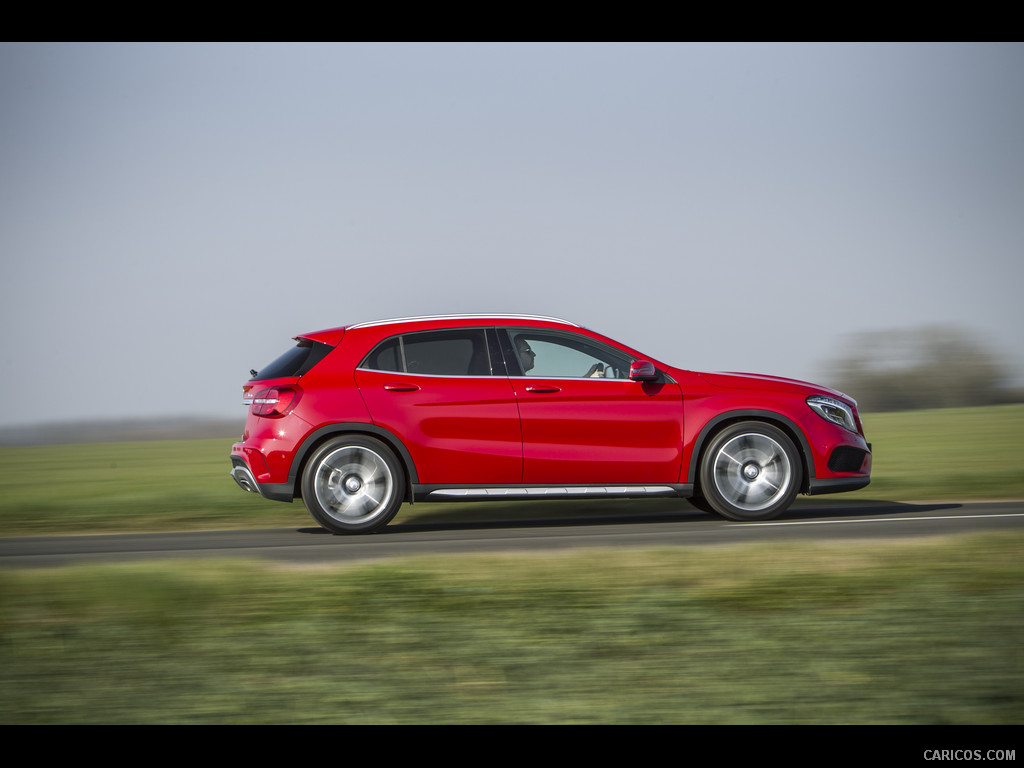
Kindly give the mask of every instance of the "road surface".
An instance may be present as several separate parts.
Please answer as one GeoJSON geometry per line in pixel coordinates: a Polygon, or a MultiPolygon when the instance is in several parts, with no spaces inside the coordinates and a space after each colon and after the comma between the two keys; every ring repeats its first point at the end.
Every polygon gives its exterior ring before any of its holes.
{"type": "Polygon", "coordinates": [[[301,564],[345,563],[412,556],[464,553],[535,551],[553,552],[584,547],[651,547],[723,545],[744,542],[894,539],[982,532],[1024,530],[1024,501],[988,502],[806,504],[773,521],[747,524],[731,522],[684,507],[677,513],[608,515],[567,519],[489,520],[420,524],[393,524],[380,533],[360,536],[335,536],[314,525],[280,529],[0,538],[0,567],[56,566],[74,563],[119,562],[176,558],[246,557],[301,564]]]}

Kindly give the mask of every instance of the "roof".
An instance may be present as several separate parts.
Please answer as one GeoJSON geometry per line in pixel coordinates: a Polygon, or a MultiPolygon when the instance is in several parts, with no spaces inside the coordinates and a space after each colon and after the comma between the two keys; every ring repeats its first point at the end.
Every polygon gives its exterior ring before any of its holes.
{"type": "Polygon", "coordinates": [[[558,318],[525,314],[502,314],[466,314],[430,315],[379,320],[332,328],[300,334],[296,339],[307,339],[335,346],[339,344],[346,332],[355,330],[404,324],[456,321],[485,321],[503,324],[528,321],[558,324],[574,328],[582,328],[578,325],[558,318]]]}

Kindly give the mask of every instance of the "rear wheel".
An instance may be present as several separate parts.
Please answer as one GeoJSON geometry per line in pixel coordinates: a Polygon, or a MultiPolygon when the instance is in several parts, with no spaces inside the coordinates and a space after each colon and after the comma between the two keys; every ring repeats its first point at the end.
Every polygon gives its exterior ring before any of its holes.
{"type": "Polygon", "coordinates": [[[302,494],[306,508],[320,525],[335,533],[367,533],[384,527],[395,515],[402,504],[404,481],[403,469],[392,452],[381,442],[372,438],[360,436],[349,436],[331,440],[319,448],[310,459],[303,473],[302,494]]]}
{"type": "Polygon", "coordinates": [[[769,424],[758,422],[743,422],[729,426],[715,436],[706,450],[701,466],[700,494],[711,510],[729,519],[747,521],[771,519],[782,513],[791,505],[799,490],[802,478],[802,462],[792,440],[781,430],[769,424]]]}

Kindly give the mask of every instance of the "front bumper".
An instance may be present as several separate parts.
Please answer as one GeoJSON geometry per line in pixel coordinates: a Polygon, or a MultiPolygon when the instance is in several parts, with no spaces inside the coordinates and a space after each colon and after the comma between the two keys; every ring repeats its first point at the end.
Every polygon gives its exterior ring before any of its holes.
{"type": "Polygon", "coordinates": [[[865,487],[870,484],[870,476],[855,476],[853,477],[833,478],[819,479],[815,478],[810,480],[807,495],[817,495],[846,492],[857,490],[865,487]]]}
{"type": "Polygon", "coordinates": [[[817,495],[857,490],[869,485],[872,462],[871,443],[864,443],[864,447],[857,445],[839,445],[832,450],[827,461],[828,471],[838,476],[822,478],[811,478],[808,484],[808,495],[817,495]]]}

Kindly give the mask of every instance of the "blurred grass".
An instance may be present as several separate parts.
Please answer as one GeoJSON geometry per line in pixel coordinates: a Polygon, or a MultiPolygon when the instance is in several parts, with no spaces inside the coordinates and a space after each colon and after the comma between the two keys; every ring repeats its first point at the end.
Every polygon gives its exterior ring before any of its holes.
{"type": "Polygon", "coordinates": [[[223,439],[178,440],[0,448],[0,481],[6,492],[0,497],[1,535],[192,529],[277,526],[287,519],[299,520],[304,511],[301,506],[275,504],[241,491],[229,476],[231,438],[223,439]]]}
{"type": "Polygon", "coordinates": [[[424,558],[372,565],[300,569],[237,561],[114,565],[0,572],[0,721],[8,724],[89,723],[412,723],[1019,724],[1024,716],[1024,563],[1024,534],[893,543],[799,544],[424,558]]]}
{"type": "MultiPolygon", "coordinates": [[[[234,438],[182,440],[0,448],[0,536],[36,534],[301,526],[314,525],[301,503],[283,504],[242,492],[229,477],[229,452],[234,438]]],[[[872,500],[901,501],[957,499],[1024,499],[1024,404],[992,407],[864,415],[864,422],[875,454],[872,485],[855,493],[811,498],[808,503],[872,500]]],[[[643,501],[418,504],[404,506],[396,522],[489,519],[658,512],[688,509],[684,500],[643,501]]]]}
{"type": "Polygon", "coordinates": [[[863,415],[865,429],[873,451],[872,484],[857,495],[893,500],[992,499],[1024,499],[1024,404],[986,407],[946,409],[863,415]]]}

